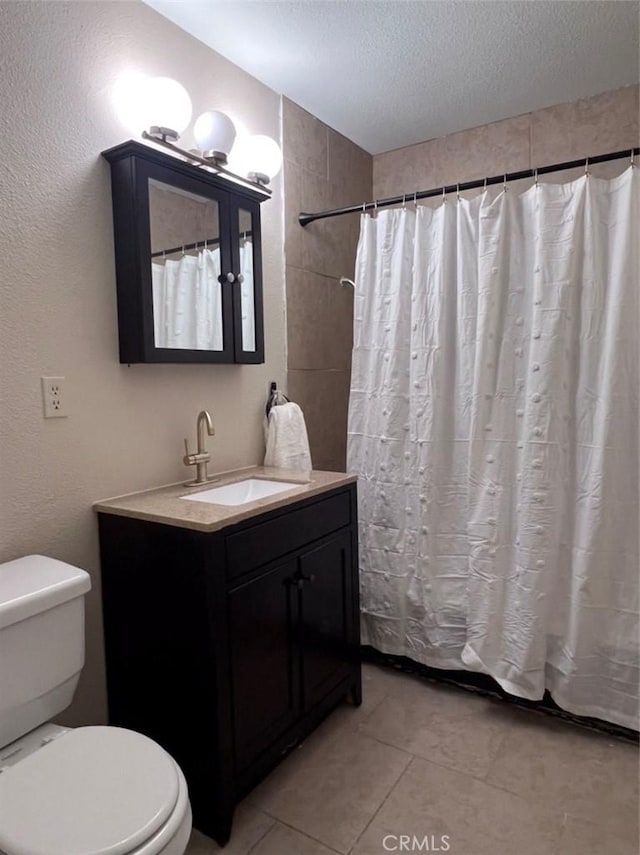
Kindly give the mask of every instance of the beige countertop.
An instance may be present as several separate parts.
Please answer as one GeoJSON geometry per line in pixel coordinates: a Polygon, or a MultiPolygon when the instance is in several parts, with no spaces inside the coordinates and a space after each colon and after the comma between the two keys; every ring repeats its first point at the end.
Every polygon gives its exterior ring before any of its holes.
{"type": "Polygon", "coordinates": [[[253,467],[220,474],[219,480],[201,485],[188,487],[183,483],[173,484],[140,492],[98,501],[93,506],[94,511],[129,517],[207,532],[215,531],[265,512],[281,508],[298,501],[356,481],[356,476],[343,473],[314,470],[310,472],[262,467],[253,467]],[[293,482],[299,485],[281,493],[241,505],[228,506],[196,501],[185,501],[181,497],[244,480],[253,478],[293,482]]]}

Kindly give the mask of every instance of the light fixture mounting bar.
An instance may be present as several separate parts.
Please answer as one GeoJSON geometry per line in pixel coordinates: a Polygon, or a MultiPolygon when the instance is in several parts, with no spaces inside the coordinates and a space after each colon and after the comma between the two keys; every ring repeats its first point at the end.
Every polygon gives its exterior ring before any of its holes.
{"type": "Polygon", "coordinates": [[[142,138],[164,147],[180,155],[190,161],[200,166],[204,166],[213,171],[217,174],[221,174],[240,182],[245,185],[264,194],[269,198],[272,194],[272,190],[257,181],[254,181],[239,175],[215,163],[209,161],[202,157],[177,146],[165,139],[159,139],[153,136],[146,131],[142,131],[142,138]]]}

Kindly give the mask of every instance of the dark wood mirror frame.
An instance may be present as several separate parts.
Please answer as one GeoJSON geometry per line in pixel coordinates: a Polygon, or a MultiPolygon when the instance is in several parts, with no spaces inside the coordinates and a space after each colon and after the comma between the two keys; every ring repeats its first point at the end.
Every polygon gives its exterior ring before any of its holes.
{"type": "Polygon", "coordinates": [[[260,204],[268,197],[149,146],[133,141],[129,141],[101,153],[110,164],[111,173],[119,337],[120,363],[264,363],[264,349],[260,204]],[[212,200],[219,205],[223,350],[174,349],[155,346],[154,331],[149,196],[149,179],[212,200]],[[252,220],[255,350],[243,350],[240,264],[240,240],[239,215],[241,210],[250,213],[252,220]]]}

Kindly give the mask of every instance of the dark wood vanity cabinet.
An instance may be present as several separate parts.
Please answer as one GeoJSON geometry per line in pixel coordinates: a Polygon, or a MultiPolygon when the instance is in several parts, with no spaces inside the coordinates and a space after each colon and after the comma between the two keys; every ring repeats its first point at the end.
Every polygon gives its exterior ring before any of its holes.
{"type": "Polygon", "coordinates": [[[99,517],[110,724],[134,728],[157,740],[176,758],[187,778],[196,827],[223,845],[229,838],[234,805],[297,744],[346,696],[360,704],[359,623],[355,485],[347,485],[212,533],[208,533],[103,513],[99,517]]]}
{"type": "Polygon", "coordinates": [[[111,166],[111,176],[120,363],[264,363],[261,232],[260,204],[270,197],[252,188],[221,177],[184,160],[132,140],[101,153],[111,166]]]}
{"type": "Polygon", "coordinates": [[[305,712],[312,711],[335,686],[350,678],[352,665],[348,656],[351,624],[348,613],[348,603],[351,597],[351,554],[350,531],[326,537],[317,544],[228,592],[232,703],[235,711],[234,744],[238,768],[241,772],[258,759],[264,750],[305,712]],[[260,692],[256,692],[255,674],[264,674],[265,682],[260,692]]]}

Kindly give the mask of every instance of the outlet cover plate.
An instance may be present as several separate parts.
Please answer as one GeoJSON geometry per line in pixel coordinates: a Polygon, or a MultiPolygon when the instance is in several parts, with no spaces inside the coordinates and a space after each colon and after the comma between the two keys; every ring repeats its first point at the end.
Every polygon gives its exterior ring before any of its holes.
{"type": "Polygon", "coordinates": [[[45,418],[58,418],[67,417],[65,378],[61,377],[42,376],[41,380],[43,401],[43,412],[45,418]]]}

